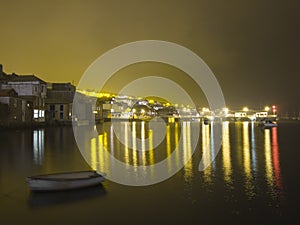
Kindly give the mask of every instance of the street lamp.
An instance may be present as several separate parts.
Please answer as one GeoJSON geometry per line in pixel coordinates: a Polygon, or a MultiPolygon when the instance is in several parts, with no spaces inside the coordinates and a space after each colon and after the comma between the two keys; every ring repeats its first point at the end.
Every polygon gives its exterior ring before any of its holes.
{"type": "Polygon", "coordinates": [[[265,110],[267,113],[270,109],[270,107],[266,106],[265,109],[265,110]]]}
{"type": "Polygon", "coordinates": [[[275,105],[272,106],[273,115],[275,115],[277,110],[275,105]]]}
{"type": "Polygon", "coordinates": [[[244,107],[243,110],[244,112],[248,112],[250,110],[246,107],[244,107]]]}
{"type": "Polygon", "coordinates": [[[228,108],[224,108],[223,110],[226,115],[228,114],[229,110],[228,108]]]}
{"type": "Polygon", "coordinates": [[[205,112],[209,112],[209,109],[204,107],[203,107],[202,111],[205,112]]]}

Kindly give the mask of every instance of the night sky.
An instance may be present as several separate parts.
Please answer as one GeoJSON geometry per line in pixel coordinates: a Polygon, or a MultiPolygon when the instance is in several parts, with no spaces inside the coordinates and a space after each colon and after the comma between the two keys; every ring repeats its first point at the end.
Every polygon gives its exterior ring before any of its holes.
{"type": "MultiPolygon", "coordinates": [[[[262,107],[266,105],[277,104],[281,113],[299,111],[300,107],[299,95],[300,67],[300,1],[270,1],[252,0],[204,1],[198,0],[192,1],[162,0],[156,1],[130,0],[106,1],[102,0],[94,1],[89,0],[75,1],[32,0],[26,1],[9,0],[5,1],[0,0],[0,26],[1,30],[0,53],[0,62],[3,66],[6,73],[29,74],[34,74],[46,81],[53,82],[73,82],[77,84],[84,72],[92,62],[105,52],[122,44],[134,41],[154,39],[174,42],[190,49],[200,56],[207,64],[215,74],[224,93],[226,102],[229,107],[262,107]]],[[[116,74],[111,83],[106,86],[106,91],[114,91],[140,76],[159,74],[180,83],[196,98],[202,94],[191,84],[187,85],[187,79],[184,73],[174,68],[156,63],[146,63],[141,65],[132,65],[116,74]]]]}

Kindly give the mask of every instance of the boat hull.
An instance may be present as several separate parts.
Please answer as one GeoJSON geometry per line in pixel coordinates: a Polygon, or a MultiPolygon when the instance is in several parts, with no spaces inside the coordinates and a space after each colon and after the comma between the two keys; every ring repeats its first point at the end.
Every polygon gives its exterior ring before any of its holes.
{"type": "Polygon", "coordinates": [[[270,128],[277,127],[279,125],[264,125],[265,128],[270,128]]]}
{"type": "Polygon", "coordinates": [[[62,191],[83,188],[98,185],[103,181],[105,180],[104,176],[94,173],[89,174],[85,172],[84,176],[80,176],[80,172],[79,174],[78,172],[72,176],[74,174],[70,173],[63,174],[47,175],[42,176],[28,177],[26,180],[27,184],[32,191],[40,191],[38,192],[47,191],[62,191]]]}

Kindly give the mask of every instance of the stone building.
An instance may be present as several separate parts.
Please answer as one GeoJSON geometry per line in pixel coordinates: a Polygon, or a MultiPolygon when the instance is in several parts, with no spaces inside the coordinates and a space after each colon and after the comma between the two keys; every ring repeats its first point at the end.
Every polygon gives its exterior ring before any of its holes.
{"type": "Polygon", "coordinates": [[[34,75],[18,75],[14,73],[10,74],[4,73],[2,65],[0,65],[0,90],[7,90],[14,89],[17,94],[19,98],[32,102],[33,112],[33,121],[38,122],[45,122],[45,102],[47,91],[47,86],[46,82],[40,79],[34,75]]]}
{"type": "Polygon", "coordinates": [[[0,90],[0,126],[4,127],[9,126],[29,125],[32,123],[33,117],[33,107],[32,102],[22,98],[19,98],[17,92],[13,89],[7,89],[3,90],[0,90]]]}
{"type": "Polygon", "coordinates": [[[47,123],[53,123],[60,122],[64,123],[73,121],[72,120],[72,105],[74,96],[76,89],[72,84],[68,83],[48,83],[47,90],[47,97],[45,102],[46,110],[46,119],[47,123]]]}

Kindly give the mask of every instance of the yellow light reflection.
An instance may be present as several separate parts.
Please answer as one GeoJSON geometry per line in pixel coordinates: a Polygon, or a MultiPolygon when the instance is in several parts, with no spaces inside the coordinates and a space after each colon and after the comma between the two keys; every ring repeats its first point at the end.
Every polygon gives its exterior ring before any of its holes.
{"type": "Polygon", "coordinates": [[[227,121],[225,122],[223,122],[222,131],[222,149],[223,163],[224,179],[227,183],[231,183],[231,178],[232,170],[231,165],[230,146],[229,126],[229,122],[227,121]]]}
{"type": "Polygon", "coordinates": [[[104,146],[107,151],[108,142],[107,139],[107,132],[104,132],[103,134],[104,146]]]}
{"type": "Polygon", "coordinates": [[[246,179],[245,185],[246,191],[246,193],[250,198],[253,197],[254,193],[254,187],[252,182],[251,165],[250,142],[249,144],[249,133],[248,128],[249,122],[243,122],[243,160],[244,168],[246,179]]]}
{"type": "Polygon", "coordinates": [[[153,132],[152,130],[148,130],[149,147],[148,153],[149,155],[149,160],[150,172],[152,179],[154,175],[154,170],[153,170],[154,168],[153,167],[155,163],[154,156],[153,141],[153,132]]]}
{"type": "Polygon", "coordinates": [[[133,160],[133,165],[136,166],[137,166],[138,162],[137,164],[138,160],[137,152],[136,143],[136,122],[132,122],[132,144],[133,160]]]}
{"type": "Polygon", "coordinates": [[[171,136],[170,131],[170,125],[168,125],[170,124],[166,125],[166,150],[167,150],[166,154],[168,167],[168,171],[171,172],[171,156],[170,158],[171,152],[171,139],[170,134],[171,136]]]}
{"type": "Polygon", "coordinates": [[[150,165],[154,165],[154,156],[153,141],[153,132],[152,130],[148,130],[149,147],[149,161],[150,165]]]}
{"type": "Polygon", "coordinates": [[[91,166],[93,170],[97,170],[97,151],[96,138],[92,138],[94,139],[91,139],[91,156],[90,158],[91,162],[91,166]]]}
{"type": "Polygon", "coordinates": [[[146,166],[146,149],[145,134],[145,123],[143,120],[141,123],[141,142],[142,152],[141,150],[142,158],[142,165],[145,166],[146,166]]]}
{"type": "Polygon", "coordinates": [[[190,130],[191,132],[190,122],[184,122],[183,127],[183,144],[184,158],[184,162],[186,162],[185,166],[184,167],[184,175],[185,181],[190,181],[192,176],[193,176],[192,165],[192,161],[191,154],[192,156],[191,139],[191,135],[190,130]]]}
{"type": "Polygon", "coordinates": [[[99,143],[98,147],[99,163],[99,167],[100,171],[109,171],[104,168],[108,165],[109,161],[104,159],[105,154],[104,153],[103,143],[104,135],[102,134],[101,133],[98,137],[98,143],[99,143]]]}
{"type": "Polygon", "coordinates": [[[265,140],[265,161],[266,175],[267,181],[270,186],[273,186],[273,176],[272,159],[271,144],[270,129],[266,129],[264,130],[265,140]]]}
{"type": "Polygon", "coordinates": [[[210,149],[210,139],[209,126],[203,125],[202,126],[202,158],[204,166],[207,168],[203,171],[204,173],[204,178],[206,182],[211,183],[211,176],[212,170],[211,166],[206,167],[206,166],[210,164],[211,160],[210,149]]]}
{"type": "Polygon", "coordinates": [[[214,172],[215,168],[215,153],[214,138],[214,125],[215,127],[214,121],[211,121],[210,130],[210,137],[209,135],[210,139],[210,158],[213,159],[210,163],[211,167],[214,172]]]}
{"type": "Polygon", "coordinates": [[[247,179],[251,177],[251,164],[250,153],[249,140],[248,123],[249,122],[243,122],[243,154],[244,168],[247,179]]]}
{"type": "MultiPolygon", "coordinates": [[[[178,123],[175,123],[175,148],[178,148],[179,148],[178,144],[179,140],[179,128],[178,123]]],[[[180,167],[179,166],[179,159],[180,157],[179,150],[177,149],[176,154],[176,168],[180,167]]]]}
{"type": "Polygon", "coordinates": [[[125,147],[124,145],[125,151],[125,159],[126,167],[128,168],[130,164],[129,156],[128,141],[128,123],[125,123],[124,125],[125,127],[124,131],[125,141],[125,147]]]}

